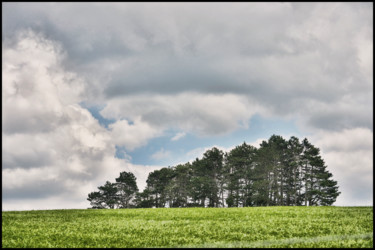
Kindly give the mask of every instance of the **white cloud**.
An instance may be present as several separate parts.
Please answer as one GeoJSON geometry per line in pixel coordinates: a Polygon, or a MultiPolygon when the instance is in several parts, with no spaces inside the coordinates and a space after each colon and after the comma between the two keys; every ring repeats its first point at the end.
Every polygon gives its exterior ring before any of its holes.
{"type": "MultiPolygon", "coordinates": [[[[261,143],[264,141],[268,141],[268,138],[260,138],[258,139],[253,142],[248,143],[248,144],[257,148],[259,148],[261,143]]],[[[284,139],[288,139],[288,138],[283,136],[284,139]]]]}
{"type": "Polygon", "coordinates": [[[167,150],[166,150],[163,148],[160,149],[160,150],[153,154],[151,156],[152,159],[159,160],[169,158],[171,156],[171,152],[167,150]]]}
{"type": "Polygon", "coordinates": [[[373,199],[373,133],[370,129],[364,128],[355,128],[353,129],[345,129],[341,131],[330,132],[324,131],[317,133],[309,139],[316,147],[320,148],[322,157],[325,161],[329,171],[333,174],[333,179],[338,181],[339,190],[341,193],[335,204],[339,206],[349,206],[354,204],[359,205],[372,205],[373,199]]]}
{"type": "Polygon", "coordinates": [[[177,133],[173,138],[172,136],[171,141],[176,141],[186,136],[186,132],[181,132],[177,133]]]}
{"type": "MultiPolygon", "coordinates": [[[[204,154],[207,150],[210,150],[215,147],[220,150],[224,152],[228,152],[235,148],[238,145],[236,145],[229,147],[224,147],[216,145],[213,145],[209,147],[202,147],[196,148],[191,150],[186,153],[186,157],[188,158],[187,162],[194,162],[193,161],[197,158],[202,159],[204,154]]],[[[182,164],[187,163],[185,162],[184,162],[180,164],[182,164]]]]}
{"type": "MultiPolygon", "coordinates": [[[[118,98],[109,100],[105,108],[101,111],[101,115],[106,118],[122,119],[127,118],[134,122],[134,126],[138,123],[142,124],[146,127],[158,129],[162,130],[170,127],[189,132],[191,131],[199,135],[208,135],[223,134],[231,132],[238,128],[247,128],[250,117],[258,111],[258,106],[249,104],[251,103],[242,96],[228,94],[222,95],[218,95],[194,93],[184,93],[176,95],[141,95],[129,96],[126,98],[118,98]]],[[[157,132],[149,132],[153,135],[157,132]]]]}
{"type": "Polygon", "coordinates": [[[366,128],[357,128],[349,129],[345,129],[341,131],[328,132],[322,131],[314,136],[317,144],[326,152],[339,151],[345,153],[353,153],[359,150],[371,150],[373,147],[373,133],[370,129],[366,128]]]}
{"type": "Polygon", "coordinates": [[[60,46],[30,31],[19,32],[19,42],[10,48],[3,48],[3,66],[2,70],[3,74],[2,78],[3,82],[2,86],[3,110],[3,131],[7,133],[21,133],[31,131],[37,132],[42,131],[49,131],[54,129],[66,121],[63,111],[64,106],[76,103],[80,98],[84,85],[82,80],[74,74],[69,72],[65,72],[60,68],[59,64],[63,55],[60,50],[60,46]],[[74,94],[70,94],[73,90],[74,94]]]}
{"type": "MultiPolygon", "coordinates": [[[[82,80],[74,74],[64,70],[59,63],[62,55],[56,48],[56,44],[32,32],[26,32],[21,34],[12,48],[3,48],[3,127],[3,171],[3,209],[16,209],[12,204],[18,204],[17,200],[27,198],[61,200],[53,206],[59,208],[71,203],[65,200],[68,194],[74,199],[86,200],[88,192],[93,191],[95,186],[109,177],[114,178],[117,173],[126,168],[126,161],[114,158],[115,147],[107,130],[100,126],[97,120],[86,110],[75,103],[81,100],[80,96],[84,85],[82,80]]],[[[44,207],[44,203],[37,206],[40,210],[44,207]]]]}
{"type": "Polygon", "coordinates": [[[139,190],[143,190],[146,186],[146,181],[148,173],[161,168],[160,166],[150,166],[134,165],[124,160],[118,159],[111,156],[106,156],[98,163],[102,169],[100,173],[92,172],[91,178],[86,179],[76,178],[66,175],[63,170],[59,170],[57,166],[49,166],[45,168],[36,168],[29,170],[18,169],[14,170],[7,169],[3,170],[3,198],[2,209],[5,211],[11,210],[56,209],[83,209],[91,207],[86,197],[90,192],[97,191],[97,187],[105,184],[107,180],[113,182],[118,177],[120,172],[125,171],[132,172],[136,177],[139,190]],[[57,171],[60,174],[56,175],[57,171]]]}
{"type": "Polygon", "coordinates": [[[148,123],[142,121],[140,117],[135,117],[133,124],[129,124],[128,120],[120,120],[108,126],[111,130],[111,134],[113,143],[120,146],[124,146],[127,150],[131,151],[137,148],[146,144],[150,139],[161,135],[162,131],[149,125],[148,123]]]}

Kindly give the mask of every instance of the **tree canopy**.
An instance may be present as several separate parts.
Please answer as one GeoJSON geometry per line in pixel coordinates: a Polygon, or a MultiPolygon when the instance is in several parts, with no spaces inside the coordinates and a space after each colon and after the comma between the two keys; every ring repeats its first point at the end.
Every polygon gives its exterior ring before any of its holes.
{"type": "Polygon", "coordinates": [[[170,207],[236,207],[259,206],[328,206],[333,204],[340,193],[336,181],[332,179],[333,175],[328,171],[324,161],[320,155],[320,149],[311,144],[306,137],[301,143],[297,137],[292,136],[288,141],[277,135],[272,135],[268,140],[261,143],[259,148],[244,143],[234,148],[228,152],[224,152],[215,147],[206,151],[201,159],[197,158],[191,163],[180,164],[176,166],[169,166],[149,173],[144,190],[139,193],[135,176],[129,172],[121,172],[115,183],[107,181],[104,186],[98,187],[99,191],[89,193],[88,198],[93,208],[170,207]]]}

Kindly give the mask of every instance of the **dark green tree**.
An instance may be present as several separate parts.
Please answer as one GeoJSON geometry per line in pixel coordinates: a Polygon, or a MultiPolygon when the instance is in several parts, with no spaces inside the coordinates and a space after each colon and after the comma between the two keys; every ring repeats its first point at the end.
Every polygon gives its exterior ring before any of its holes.
{"type": "Polygon", "coordinates": [[[151,192],[148,187],[146,187],[143,192],[136,192],[135,198],[134,201],[136,205],[137,208],[151,208],[154,206],[155,202],[152,196],[151,192]]]}
{"type": "Polygon", "coordinates": [[[206,184],[208,188],[208,207],[216,207],[223,206],[224,202],[223,198],[224,188],[224,180],[223,169],[224,153],[220,150],[215,147],[211,149],[206,151],[203,155],[202,161],[204,169],[205,177],[206,184]]]}
{"type": "Polygon", "coordinates": [[[156,170],[150,173],[146,181],[147,185],[147,187],[150,191],[151,195],[153,196],[154,204],[155,207],[165,207],[166,203],[171,201],[168,200],[169,197],[168,194],[168,187],[173,177],[174,173],[172,168],[168,167],[169,168],[163,168],[159,170],[156,170]]]}
{"type": "Polygon", "coordinates": [[[205,207],[207,198],[210,196],[210,175],[209,171],[206,166],[205,161],[197,158],[192,163],[192,176],[190,182],[190,197],[192,198],[192,202],[191,206],[196,206],[205,207]]]}
{"type": "Polygon", "coordinates": [[[112,209],[115,208],[116,204],[118,204],[117,197],[117,189],[115,183],[110,183],[112,182],[107,181],[104,186],[97,187],[99,188],[99,192],[102,194],[104,202],[106,206],[112,209]]]}
{"type": "Polygon", "coordinates": [[[320,176],[320,188],[319,192],[320,197],[318,206],[319,205],[325,206],[329,206],[334,203],[341,192],[338,191],[337,181],[331,179],[332,176],[333,175],[326,170],[322,172],[320,176]]]}
{"type": "Polygon", "coordinates": [[[148,174],[147,185],[143,192],[138,192],[135,176],[129,172],[121,172],[115,183],[107,181],[105,185],[98,187],[99,191],[89,193],[88,198],[92,207],[99,208],[160,207],[183,207],[200,206],[217,207],[226,205],[230,207],[251,206],[299,206],[303,205],[307,206],[332,205],[336,200],[339,194],[337,183],[327,168],[320,154],[320,149],[311,144],[306,138],[301,143],[298,138],[293,136],[287,141],[282,136],[272,135],[268,140],[261,143],[259,149],[245,143],[236,147],[227,154],[215,147],[206,151],[201,159],[197,158],[193,162],[156,170],[148,174]]]}
{"type": "Polygon", "coordinates": [[[320,155],[320,149],[313,145],[305,138],[302,143],[304,148],[303,153],[302,159],[303,163],[303,174],[305,183],[304,188],[304,205],[308,206],[325,205],[332,205],[335,201],[337,197],[340,193],[338,190],[337,182],[331,179],[332,175],[327,169],[323,160],[320,155]]]}
{"type": "Polygon", "coordinates": [[[185,164],[180,164],[172,168],[174,173],[172,179],[171,179],[167,188],[168,195],[170,203],[170,207],[184,207],[188,206],[190,190],[189,192],[192,172],[191,166],[190,162],[185,164]]]}
{"type": "Polygon", "coordinates": [[[242,145],[236,147],[229,152],[225,156],[225,167],[224,165],[225,172],[224,176],[225,176],[226,189],[228,193],[227,202],[228,206],[236,206],[234,207],[243,206],[253,206],[253,197],[252,199],[253,191],[254,173],[255,164],[254,159],[255,161],[256,148],[244,142],[242,145]]]}
{"type": "Polygon", "coordinates": [[[92,192],[88,194],[88,196],[87,200],[90,201],[90,205],[95,209],[101,209],[106,208],[103,197],[101,193],[97,191],[98,192],[92,192]]]}
{"type": "Polygon", "coordinates": [[[136,193],[138,190],[136,179],[136,178],[133,173],[124,171],[120,173],[120,175],[116,180],[115,187],[116,185],[117,191],[117,200],[119,208],[128,208],[136,206],[133,200],[134,200],[136,193]]]}
{"type": "Polygon", "coordinates": [[[114,183],[107,181],[104,186],[100,186],[98,187],[99,191],[97,192],[92,192],[88,194],[88,199],[93,207],[94,208],[109,208],[113,209],[118,202],[117,201],[117,195],[116,197],[117,189],[114,183]]]}
{"type": "Polygon", "coordinates": [[[285,165],[286,153],[286,148],[287,142],[280,136],[272,135],[268,141],[263,141],[260,145],[257,156],[257,162],[255,174],[255,186],[257,189],[256,199],[257,199],[256,203],[259,204],[260,203],[267,206],[272,205],[282,205],[284,202],[284,182],[283,173],[285,165]]]}
{"type": "Polygon", "coordinates": [[[253,199],[252,202],[254,206],[270,206],[270,200],[271,178],[270,174],[271,170],[270,170],[272,165],[269,157],[268,156],[268,145],[267,141],[262,141],[256,155],[254,156],[255,160],[254,168],[253,173],[253,191],[252,195],[253,199]]]}
{"type": "Polygon", "coordinates": [[[301,177],[302,165],[302,155],[303,147],[298,138],[293,136],[288,141],[287,149],[288,147],[287,153],[287,157],[286,162],[287,160],[285,175],[284,174],[285,182],[285,190],[286,198],[285,196],[286,201],[285,205],[289,206],[290,205],[295,205],[293,206],[301,205],[301,198],[300,200],[301,195],[302,181],[301,177]]]}

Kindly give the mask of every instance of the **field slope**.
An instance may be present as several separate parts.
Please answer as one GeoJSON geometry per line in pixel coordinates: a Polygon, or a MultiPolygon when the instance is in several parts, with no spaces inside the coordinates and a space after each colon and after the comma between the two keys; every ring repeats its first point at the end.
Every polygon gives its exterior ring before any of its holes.
{"type": "Polygon", "coordinates": [[[373,207],[250,207],[248,208],[169,208],[147,209],[85,210],[53,210],[31,211],[14,211],[2,212],[2,247],[27,247],[36,248],[47,247],[62,248],[89,247],[93,248],[100,247],[142,248],[149,247],[277,247],[373,247],[373,207]]]}

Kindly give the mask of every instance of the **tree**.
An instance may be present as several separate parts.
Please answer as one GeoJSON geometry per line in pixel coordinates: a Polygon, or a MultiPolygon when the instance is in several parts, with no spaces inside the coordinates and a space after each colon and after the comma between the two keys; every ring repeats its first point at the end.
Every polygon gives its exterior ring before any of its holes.
{"type": "Polygon", "coordinates": [[[100,186],[98,187],[99,191],[97,192],[93,192],[89,193],[87,200],[89,200],[91,205],[95,208],[109,208],[113,209],[117,203],[116,197],[117,189],[115,185],[116,184],[110,183],[112,182],[107,181],[104,186],[100,186]]]}
{"type": "Polygon", "coordinates": [[[201,159],[197,158],[193,162],[156,170],[148,174],[147,185],[143,192],[138,192],[135,176],[129,172],[121,172],[115,183],[107,181],[105,185],[98,187],[99,191],[89,193],[87,199],[93,208],[119,208],[142,207],[183,207],[200,206],[217,207],[226,205],[230,207],[251,206],[299,206],[303,205],[307,206],[332,205],[340,193],[337,185],[320,154],[320,149],[311,144],[306,137],[301,143],[297,137],[292,136],[288,141],[277,135],[272,135],[268,140],[261,143],[259,149],[244,143],[225,153],[215,147],[206,151],[201,159]]]}
{"type": "Polygon", "coordinates": [[[153,195],[154,205],[157,207],[165,207],[165,206],[168,201],[169,204],[168,195],[168,190],[167,188],[169,184],[172,179],[174,174],[172,169],[168,167],[169,168],[163,168],[159,170],[156,170],[150,173],[149,173],[148,177],[146,181],[147,185],[147,187],[150,191],[151,195],[153,195]]]}
{"type": "Polygon", "coordinates": [[[270,176],[270,168],[271,166],[270,159],[268,156],[268,151],[267,147],[268,143],[266,141],[262,141],[255,157],[255,167],[253,173],[253,202],[254,206],[270,206],[270,198],[269,200],[270,192],[271,179],[270,176]]]}
{"type": "Polygon", "coordinates": [[[136,205],[133,201],[138,190],[137,184],[136,182],[136,178],[133,173],[124,171],[120,173],[120,175],[116,180],[115,187],[116,185],[117,191],[117,200],[119,208],[126,208],[133,207],[136,205]]]}
{"type": "Polygon", "coordinates": [[[205,207],[206,203],[206,199],[209,197],[210,193],[210,179],[209,172],[204,161],[201,159],[195,158],[197,159],[192,162],[192,175],[190,183],[190,195],[193,201],[193,206],[198,206],[205,207]]]}
{"type": "Polygon", "coordinates": [[[314,146],[305,138],[303,141],[303,145],[304,149],[303,154],[304,173],[305,187],[304,193],[305,199],[305,205],[311,205],[309,206],[318,205],[332,205],[340,193],[338,190],[337,182],[330,179],[332,175],[327,169],[323,160],[320,155],[320,149],[314,146]]]}
{"type": "Polygon", "coordinates": [[[191,164],[189,163],[185,163],[187,164],[180,164],[175,167],[172,168],[174,174],[167,187],[167,191],[170,203],[170,207],[186,207],[189,201],[189,195],[190,181],[192,173],[191,164]]]}
{"type": "Polygon", "coordinates": [[[253,173],[255,165],[254,161],[254,157],[256,153],[256,148],[244,142],[242,145],[238,146],[233,149],[227,154],[225,154],[225,167],[224,165],[225,173],[225,178],[226,190],[228,191],[228,195],[227,202],[228,206],[251,206],[253,203],[253,183],[254,179],[253,173]]]}
{"type": "Polygon", "coordinates": [[[261,202],[261,204],[272,205],[284,205],[284,175],[286,160],[286,148],[287,144],[285,140],[281,136],[273,135],[267,141],[263,141],[260,145],[260,149],[258,150],[257,159],[258,162],[256,171],[255,184],[259,191],[256,195],[257,197],[257,203],[261,202]]]}
{"type": "Polygon", "coordinates": [[[302,168],[301,170],[302,164],[302,155],[303,147],[298,138],[293,136],[288,140],[287,151],[287,159],[285,180],[286,206],[292,205],[296,206],[301,204],[301,200],[300,198],[301,194],[300,192],[302,187],[301,180],[302,182],[301,176],[302,168]]]}
{"type": "Polygon", "coordinates": [[[116,197],[117,199],[116,193],[117,195],[117,189],[115,184],[108,181],[107,181],[104,186],[100,186],[99,189],[103,197],[105,205],[108,207],[112,209],[113,209],[117,203],[118,203],[116,197]]]}
{"type": "Polygon", "coordinates": [[[220,150],[215,147],[211,149],[206,151],[203,156],[202,160],[206,177],[205,181],[207,181],[209,202],[208,207],[217,207],[224,204],[223,197],[224,187],[223,189],[224,184],[223,171],[223,159],[224,153],[220,150]]]}
{"type": "Polygon", "coordinates": [[[154,206],[155,202],[151,194],[151,191],[146,187],[143,192],[136,192],[135,198],[134,201],[135,203],[137,208],[151,208],[154,206]]]}
{"type": "Polygon", "coordinates": [[[105,208],[105,206],[103,198],[101,193],[99,192],[92,192],[88,194],[88,196],[87,200],[90,201],[90,205],[95,209],[101,209],[105,208]]]}
{"type": "Polygon", "coordinates": [[[116,183],[112,183],[108,181],[106,181],[105,185],[98,187],[99,191],[89,193],[87,200],[89,200],[92,208],[108,208],[112,209],[116,207],[119,208],[126,208],[134,206],[130,201],[135,197],[135,193],[138,189],[136,183],[136,179],[132,173],[123,172],[120,173],[120,177],[116,179],[116,183]]]}
{"type": "Polygon", "coordinates": [[[321,174],[320,185],[320,198],[319,205],[325,206],[329,206],[333,204],[334,203],[341,192],[338,191],[337,181],[331,180],[332,174],[327,171],[325,171],[321,174]]]}

